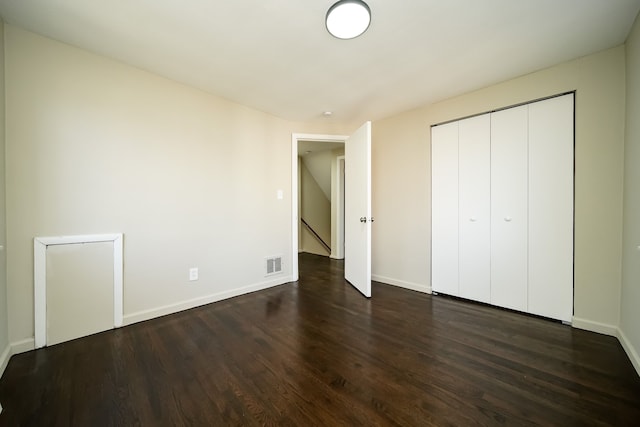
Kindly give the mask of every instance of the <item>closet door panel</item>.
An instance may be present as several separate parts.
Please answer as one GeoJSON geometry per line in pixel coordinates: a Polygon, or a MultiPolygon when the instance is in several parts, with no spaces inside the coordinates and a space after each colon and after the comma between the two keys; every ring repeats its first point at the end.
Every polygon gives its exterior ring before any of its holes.
{"type": "Polygon", "coordinates": [[[527,248],[528,210],[527,182],[528,168],[527,148],[528,136],[527,124],[528,120],[528,105],[496,112],[491,114],[491,304],[527,312],[527,293],[528,265],[527,248]]]}
{"type": "Polygon", "coordinates": [[[458,296],[459,292],[458,254],[459,250],[458,243],[459,236],[458,227],[458,122],[432,127],[431,133],[432,198],[432,291],[458,296]]]}
{"type": "Polygon", "coordinates": [[[490,303],[490,114],[483,115],[459,121],[459,233],[459,296],[487,303],[490,303]]]}
{"type": "Polygon", "coordinates": [[[529,253],[528,301],[529,312],[540,315],[570,322],[573,311],[573,213],[574,129],[573,122],[574,100],[572,94],[530,104],[529,109],[529,253]]]}

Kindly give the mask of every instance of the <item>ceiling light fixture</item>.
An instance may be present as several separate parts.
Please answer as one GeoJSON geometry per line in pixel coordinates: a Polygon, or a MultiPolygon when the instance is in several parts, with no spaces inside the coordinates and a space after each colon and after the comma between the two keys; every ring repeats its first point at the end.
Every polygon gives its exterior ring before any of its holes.
{"type": "Polygon", "coordinates": [[[371,12],[369,7],[363,0],[340,0],[331,6],[328,11],[326,17],[326,27],[329,33],[335,37],[341,39],[351,39],[359,36],[367,30],[370,24],[371,18],[371,12]]]}

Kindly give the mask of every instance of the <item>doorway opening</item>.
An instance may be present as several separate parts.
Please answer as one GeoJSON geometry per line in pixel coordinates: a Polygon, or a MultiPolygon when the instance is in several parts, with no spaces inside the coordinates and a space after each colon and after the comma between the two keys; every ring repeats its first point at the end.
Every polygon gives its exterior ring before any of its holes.
{"type": "MultiPolygon", "coordinates": [[[[329,257],[336,259],[344,259],[344,167],[345,163],[344,148],[348,136],[336,135],[292,134],[292,276],[294,281],[299,280],[298,256],[303,238],[311,244],[321,246],[320,240],[324,241],[327,246],[323,249],[329,257]],[[314,191],[319,194],[319,198],[325,198],[329,201],[330,209],[329,219],[321,220],[303,217],[301,204],[304,187],[309,191],[314,191]],[[309,179],[316,182],[310,186],[318,188],[309,190],[309,186],[303,184],[303,174],[309,179]],[[324,220],[324,230],[314,230],[314,223],[321,224],[324,220]],[[312,175],[321,176],[317,181],[312,175]],[[328,222],[330,231],[326,229],[328,222]]],[[[314,211],[312,203],[311,207],[310,212],[314,211]]]]}

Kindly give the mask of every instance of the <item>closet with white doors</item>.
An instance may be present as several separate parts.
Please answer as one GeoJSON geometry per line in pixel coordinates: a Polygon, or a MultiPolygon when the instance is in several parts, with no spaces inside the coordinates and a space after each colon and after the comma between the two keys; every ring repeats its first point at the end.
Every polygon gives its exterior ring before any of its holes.
{"type": "Polygon", "coordinates": [[[431,130],[432,192],[432,291],[446,294],[569,322],[573,312],[574,93],[555,97],[435,126],[431,130]]]}

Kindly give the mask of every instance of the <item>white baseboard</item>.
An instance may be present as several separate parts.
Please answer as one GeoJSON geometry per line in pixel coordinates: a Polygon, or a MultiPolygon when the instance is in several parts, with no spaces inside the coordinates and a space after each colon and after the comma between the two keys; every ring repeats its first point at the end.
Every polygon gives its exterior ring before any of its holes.
{"type": "Polygon", "coordinates": [[[427,285],[419,284],[400,280],[387,277],[379,275],[372,275],[372,280],[383,283],[408,289],[424,293],[432,294],[431,286],[427,285]]]}
{"type": "Polygon", "coordinates": [[[618,333],[617,336],[622,346],[632,363],[639,376],[640,374],[640,356],[637,351],[631,343],[630,341],[622,330],[618,329],[618,333]]]}
{"type": "Polygon", "coordinates": [[[579,318],[573,316],[571,326],[575,328],[581,329],[606,335],[617,337],[618,335],[618,330],[617,326],[588,320],[579,318]]]}
{"type": "Polygon", "coordinates": [[[5,349],[0,356],[0,377],[3,375],[5,370],[12,355],[11,349],[11,345],[9,344],[8,344],[5,349]]]}
{"type": "Polygon", "coordinates": [[[0,356],[0,377],[3,375],[5,370],[12,355],[22,353],[33,350],[35,347],[35,343],[34,338],[30,338],[17,342],[13,343],[9,343],[0,356]]]}
{"type": "Polygon", "coordinates": [[[640,356],[637,351],[622,330],[615,326],[573,317],[572,323],[572,327],[598,333],[615,337],[618,339],[630,360],[636,371],[640,376],[640,356]]]}
{"type": "Polygon", "coordinates": [[[262,290],[287,283],[292,282],[292,276],[284,276],[267,281],[231,290],[192,299],[172,304],[124,315],[123,318],[123,326],[132,324],[175,313],[226,299],[262,290]]]}
{"type": "Polygon", "coordinates": [[[17,342],[11,343],[11,354],[17,354],[27,352],[35,349],[35,338],[29,338],[17,342]]]}

